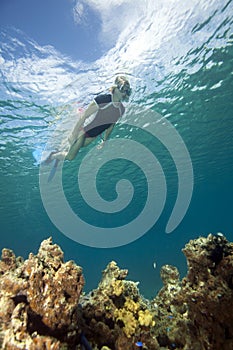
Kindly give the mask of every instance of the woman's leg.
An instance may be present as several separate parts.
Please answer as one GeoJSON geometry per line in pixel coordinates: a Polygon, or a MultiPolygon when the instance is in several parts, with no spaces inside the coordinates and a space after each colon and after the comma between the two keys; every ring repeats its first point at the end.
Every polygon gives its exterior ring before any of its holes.
{"type": "Polygon", "coordinates": [[[90,138],[92,137],[87,137],[85,136],[87,135],[83,134],[76,140],[78,141],[74,142],[67,154],[65,158],[65,159],[69,160],[73,160],[76,156],[79,151],[82,147],[85,147],[91,143],[95,138],[96,137],[90,138]]]}
{"type": "Polygon", "coordinates": [[[74,159],[81,148],[86,146],[90,144],[95,138],[96,137],[92,138],[86,137],[86,136],[83,132],[79,137],[72,145],[69,150],[70,151],[52,152],[49,158],[49,162],[50,162],[55,159],[60,160],[60,161],[65,159],[70,161],[74,159]]]}
{"type": "Polygon", "coordinates": [[[87,146],[97,138],[95,137],[86,137],[85,140],[83,147],[86,147],[87,146]]]}
{"type": "Polygon", "coordinates": [[[73,160],[76,156],[80,149],[84,146],[85,140],[86,137],[84,133],[82,133],[77,140],[73,143],[65,157],[65,159],[69,160],[73,160]]]}
{"type": "Polygon", "coordinates": [[[77,154],[81,147],[83,147],[85,140],[85,134],[82,133],[78,139],[74,142],[68,151],[63,151],[53,152],[51,153],[46,161],[46,165],[48,162],[48,164],[55,159],[61,161],[66,159],[69,160],[73,160],[77,154]]]}

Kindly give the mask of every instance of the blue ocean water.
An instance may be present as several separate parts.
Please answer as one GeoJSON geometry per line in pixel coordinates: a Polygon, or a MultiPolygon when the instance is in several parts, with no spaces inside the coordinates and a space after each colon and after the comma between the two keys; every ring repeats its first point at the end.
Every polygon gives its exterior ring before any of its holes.
{"type": "MultiPolygon", "coordinates": [[[[14,28],[1,28],[1,49],[0,53],[1,81],[0,93],[1,133],[0,139],[1,161],[0,175],[1,247],[10,247],[17,254],[26,258],[29,252],[36,252],[41,241],[50,236],[62,247],[66,260],[71,259],[83,267],[86,280],[86,291],[95,288],[107,263],[114,259],[123,268],[129,269],[129,278],[140,282],[140,290],[147,297],[153,297],[161,286],[159,272],[161,265],[170,264],[178,267],[182,276],[186,273],[186,261],[181,250],[189,240],[210,233],[223,232],[229,240],[233,239],[232,220],[233,197],[232,174],[233,168],[233,26],[233,1],[210,1],[207,5],[203,2],[178,8],[171,3],[169,8],[150,8],[139,18],[134,27],[124,33],[116,44],[104,57],[93,63],[74,62],[51,47],[41,47],[24,33],[14,28]],[[126,104],[126,118],[133,119],[135,109],[147,108],[161,115],[160,124],[167,120],[177,130],[188,150],[192,164],[194,177],[192,197],[187,211],[183,219],[173,232],[166,234],[166,226],[176,200],[179,188],[178,171],[169,151],[156,137],[138,128],[118,124],[112,134],[111,139],[134,140],[151,150],[158,159],[165,174],[167,187],[166,201],[161,215],[151,228],[140,238],[127,245],[108,249],[85,246],[70,239],[58,229],[47,213],[41,197],[39,177],[40,169],[33,155],[42,151],[56,128],[60,130],[60,135],[70,127],[69,121],[74,118],[74,109],[86,106],[97,93],[105,92],[119,72],[129,77],[133,90],[131,101],[126,104]],[[166,27],[161,19],[166,14],[166,27]]],[[[97,177],[97,187],[101,197],[109,201],[117,198],[115,184],[122,178],[130,180],[134,187],[134,197],[128,207],[118,213],[104,213],[93,209],[81,198],[77,181],[77,173],[85,157],[96,145],[98,141],[81,151],[73,162],[65,162],[63,169],[64,191],[72,209],[93,225],[110,228],[125,225],[143,210],[148,192],[147,182],[143,170],[122,156],[103,166],[97,177]]],[[[91,161],[87,178],[88,187],[92,170],[91,161]]],[[[51,198],[51,206],[56,205],[51,198]]],[[[59,136],[55,141],[60,142],[59,136]]]]}

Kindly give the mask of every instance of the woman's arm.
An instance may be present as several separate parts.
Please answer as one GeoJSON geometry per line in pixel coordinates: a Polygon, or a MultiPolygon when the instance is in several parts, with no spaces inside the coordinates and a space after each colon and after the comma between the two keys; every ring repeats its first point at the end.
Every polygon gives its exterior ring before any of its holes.
{"type": "Polygon", "coordinates": [[[103,140],[104,142],[107,141],[107,140],[109,137],[115,125],[116,124],[112,124],[108,129],[107,128],[104,134],[103,140]]]}
{"type": "Polygon", "coordinates": [[[101,149],[104,145],[105,141],[106,142],[110,135],[115,125],[116,124],[112,124],[108,129],[107,128],[104,134],[104,138],[103,136],[101,143],[96,147],[99,149],[101,149]]]}

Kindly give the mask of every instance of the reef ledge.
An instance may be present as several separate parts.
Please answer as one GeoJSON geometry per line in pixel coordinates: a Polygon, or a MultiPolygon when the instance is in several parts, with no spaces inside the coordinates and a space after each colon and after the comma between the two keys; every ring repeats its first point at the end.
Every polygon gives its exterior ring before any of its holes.
{"type": "Polygon", "coordinates": [[[233,348],[233,243],[227,241],[223,234],[219,233],[215,235],[209,234],[206,238],[200,237],[187,243],[183,250],[187,260],[188,272],[184,278],[180,279],[178,270],[175,266],[166,265],[161,268],[162,288],[152,300],[145,299],[140,293],[136,283],[125,279],[129,271],[120,269],[114,261],[110,262],[103,272],[101,281],[96,289],[87,294],[83,294],[84,280],[82,269],[72,261],[64,262],[64,256],[60,247],[52,242],[51,237],[43,241],[36,255],[30,253],[28,259],[24,261],[21,257],[16,257],[12,250],[3,248],[0,263],[0,348],[6,350],[38,350],[42,349],[55,350],[131,350],[140,349],[155,350],[159,349],[210,350],[228,350],[233,348]]]}

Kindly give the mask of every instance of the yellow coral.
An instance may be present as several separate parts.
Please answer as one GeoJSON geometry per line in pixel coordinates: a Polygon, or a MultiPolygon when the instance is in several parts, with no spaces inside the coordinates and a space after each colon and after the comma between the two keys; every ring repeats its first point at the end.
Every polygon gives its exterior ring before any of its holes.
{"type": "Polygon", "coordinates": [[[112,282],[113,292],[114,295],[119,296],[123,293],[124,289],[123,281],[121,280],[116,280],[112,282]]]}
{"type": "Polygon", "coordinates": [[[124,307],[130,311],[134,313],[136,313],[138,310],[140,306],[139,303],[134,302],[132,299],[128,298],[126,298],[126,300],[124,304],[124,307]]]}
{"type": "Polygon", "coordinates": [[[152,315],[149,310],[144,310],[146,311],[140,310],[138,313],[138,320],[140,325],[143,326],[150,327],[148,326],[153,326],[155,325],[155,321],[153,321],[153,319],[152,315]]]}
{"type": "Polygon", "coordinates": [[[116,321],[121,320],[124,324],[123,330],[126,336],[129,338],[134,334],[137,326],[137,322],[133,315],[133,313],[127,310],[123,309],[116,309],[114,314],[116,318],[116,321]]]}

